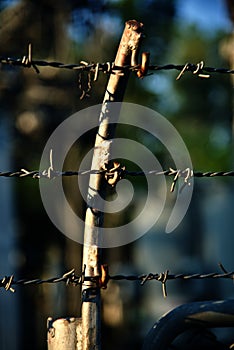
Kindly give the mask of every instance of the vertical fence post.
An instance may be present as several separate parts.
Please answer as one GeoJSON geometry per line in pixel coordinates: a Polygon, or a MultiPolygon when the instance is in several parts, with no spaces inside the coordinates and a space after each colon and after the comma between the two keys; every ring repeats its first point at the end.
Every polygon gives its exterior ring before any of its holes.
{"type": "MultiPolygon", "coordinates": [[[[124,70],[123,66],[136,64],[136,58],[139,46],[142,38],[143,24],[134,20],[126,21],[126,23],[116,56],[113,69],[112,69],[104,97],[99,120],[99,128],[96,137],[91,169],[97,170],[101,170],[105,164],[110,160],[110,142],[107,141],[114,137],[115,127],[113,123],[113,116],[111,112],[111,103],[116,102],[122,102],[129,74],[129,69],[124,70]]],[[[103,224],[104,210],[101,210],[97,197],[98,194],[105,199],[105,186],[102,175],[96,174],[90,176],[87,200],[87,206],[85,222],[83,256],[83,265],[85,268],[85,275],[90,276],[96,276],[100,275],[100,252],[101,238],[100,229],[103,224]]],[[[100,290],[95,282],[89,281],[85,281],[82,287],[82,336],[83,350],[100,350],[101,346],[100,339],[100,290]]]]}
{"type": "Polygon", "coordinates": [[[81,325],[81,319],[72,317],[62,318],[58,319],[54,321],[50,316],[47,321],[47,331],[48,329],[47,338],[48,350],[82,350],[81,325]]]}
{"type": "MultiPolygon", "coordinates": [[[[101,170],[105,163],[110,160],[110,142],[107,141],[114,137],[116,118],[116,108],[114,121],[111,111],[111,103],[116,102],[122,102],[129,75],[129,69],[124,69],[124,66],[133,66],[137,64],[137,55],[142,36],[143,24],[134,20],[126,21],[125,29],[122,36],[107,86],[99,119],[99,128],[96,137],[91,169],[96,170],[101,170]]],[[[84,281],[82,288],[82,318],[76,318],[72,317],[63,318],[53,321],[51,317],[48,318],[47,327],[48,331],[47,336],[48,350],[101,350],[100,335],[100,291],[95,281],[84,281]]],[[[97,204],[96,198],[98,194],[105,198],[105,184],[100,174],[90,175],[89,186],[87,196],[87,206],[85,222],[83,257],[83,265],[85,268],[85,276],[100,276],[100,255],[101,251],[100,247],[101,239],[99,230],[102,226],[104,213],[97,204]]]]}

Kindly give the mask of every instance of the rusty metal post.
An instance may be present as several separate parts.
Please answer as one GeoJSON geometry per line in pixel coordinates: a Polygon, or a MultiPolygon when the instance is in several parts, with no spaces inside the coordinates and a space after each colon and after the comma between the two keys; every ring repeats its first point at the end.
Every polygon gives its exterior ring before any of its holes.
{"type": "MultiPolygon", "coordinates": [[[[110,142],[107,141],[114,137],[116,119],[111,112],[111,103],[116,102],[122,102],[129,75],[129,70],[120,69],[128,64],[133,66],[137,64],[136,59],[142,36],[143,24],[133,20],[126,22],[113,67],[105,93],[99,120],[99,127],[96,138],[91,169],[101,170],[105,164],[110,160],[110,142]]],[[[87,205],[84,235],[83,264],[86,268],[85,275],[90,276],[96,276],[100,275],[100,250],[101,240],[100,229],[103,223],[104,210],[101,210],[97,197],[98,193],[102,198],[105,198],[105,183],[101,174],[90,175],[87,199],[87,205]]],[[[82,287],[82,334],[83,350],[100,350],[101,346],[100,341],[100,290],[95,282],[90,281],[88,284],[86,280],[82,287]]]]}
{"type": "Polygon", "coordinates": [[[66,318],[61,318],[54,321],[50,316],[47,321],[47,338],[48,350],[82,350],[81,323],[81,319],[79,318],[70,317],[66,318]]]}

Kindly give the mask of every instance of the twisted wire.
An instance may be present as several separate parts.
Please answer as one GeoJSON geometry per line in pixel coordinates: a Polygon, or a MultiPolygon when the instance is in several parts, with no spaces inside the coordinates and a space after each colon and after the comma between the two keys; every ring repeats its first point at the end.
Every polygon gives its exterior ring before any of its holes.
{"type": "MultiPolygon", "coordinates": [[[[57,177],[82,176],[96,174],[107,173],[107,170],[92,170],[70,171],[65,171],[61,172],[52,170],[49,177],[47,170],[41,172],[38,170],[31,170],[22,169],[18,171],[4,171],[0,172],[0,177],[15,177],[20,178],[29,177],[37,179],[42,178],[53,178],[57,177]]],[[[174,176],[178,171],[183,175],[184,170],[181,171],[177,169],[170,169],[161,171],[155,170],[145,171],[147,172],[141,171],[132,171],[124,170],[120,169],[122,175],[129,176],[137,176],[154,175],[158,176],[161,175],[170,176],[174,176]]],[[[191,173],[191,177],[205,177],[209,178],[214,177],[234,177],[234,171],[209,171],[205,172],[195,171],[191,173]]]]}
{"type": "MultiPolygon", "coordinates": [[[[162,70],[173,70],[182,71],[185,66],[186,65],[169,64],[165,64],[167,65],[151,65],[149,66],[149,70],[157,70],[155,71],[162,70]]],[[[204,66],[202,69],[202,71],[209,73],[213,73],[230,74],[234,74],[234,70],[230,69],[222,68],[208,67],[204,66]]],[[[197,64],[188,63],[186,69],[188,71],[192,72],[196,71],[197,67],[197,64]]]]}
{"type": "MultiPolygon", "coordinates": [[[[55,61],[37,60],[29,60],[24,58],[28,56],[24,56],[23,58],[16,58],[0,56],[0,63],[6,65],[16,66],[28,68],[32,67],[39,73],[38,67],[50,67],[60,69],[64,69],[80,71],[101,71],[105,73],[109,73],[113,71],[113,70],[118,71],[129,70],[133,71],[138,69],[139,67],[131,66],[127,65],[123,67],[114,66],[113,62],[95,63],[90,63],[83,61],[80,62],[80,64],[67,64],[60,62],[55,61]]],[[[200,69],[199,64],[187,63],[186,66],[186,70],[194,73],[199,67],[199,70],[204,72],[211,73],[234,74],[234,70],[226,68],[209,67],[203,66],[200,69]]],[[[150,71],[173,70],[182,71],[185,67],[185,65],[173,64],[166,64],[164,65],[149,65],[148,70],[150,71]]]]}
{"type": "MultiPolygon", "coordinates": [[[[123,275],[125,274],[109,275],[107,276],[106,280],[123,281],[123,280],[132,282],[137,281],[143,286],[146,282],[153,281],[158,281],[164,284],[169,280],[177,280],[177,279],[186,281],[196,279],[230,279],[234,280],[234,271],[229,272],[225,270],[225,272],[219,273],[215,272],[203,274],[198,273],[188,274],[181,273],[179,274],[171,274],[167,271],[163,273],[152,273],[137,275],[123,275]]],[[[13,286],[19,285],[24,286],[32,285],[49,284],[55,284],[63,282],[67,285],[71,285],[76,286],[80,285],[88,281],[96,282],[97,287],[99,287],[100,276],[87,276],[83,273],[80,275],[76,275],[73,269],[60,276],[44,279],[37,278],[31,279],[23,279],[15,280],[13,275],[3,277],[0,281],[0,288],[14,292],[13,286]]]]}
{"type": "MultiPolygon", "coordinates": [[[[179,279],[183,280],[200,279],[208,279],[212,278],[217,279],[223,278],[228,279],[234,279],[234,272],[232,271],[233,272],[219,273],[215,272],[204,274],[197,273],[191,274],[186,274],[182,273],[178,274],[167,274],[167,280],[174,280],[179,279]]],[[[162,277],[165,273],[159,273],[153,274],[155,273],[148,273],[150,274],[134,275],[120,275],[110,276],[110,279],[115,280],[121,281],[122,280],[133,281],[137,281],[141,282],[141,285],[145,284],[146,282],[154,280],[157,281],[161,281],[162,277]]]]}

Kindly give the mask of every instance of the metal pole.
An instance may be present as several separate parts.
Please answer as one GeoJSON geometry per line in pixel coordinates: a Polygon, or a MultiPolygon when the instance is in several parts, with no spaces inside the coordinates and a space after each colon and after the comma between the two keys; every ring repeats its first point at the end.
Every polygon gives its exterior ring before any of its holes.
{"type": "MultiPolygon", "coordinates": [[[[142,36],[143,24],[133,20],[126,22],[113,67],[105,93],[99,120],[99,127],[96,138],[91,169],[101,170],[110,159],[110,142],[107,141],[114,137],[115,127],[113,120],[116,124],[116,120],[111,112],[111,103],[116,102],[122,102],[129,75],[129,70],[120,70],[115,68],[123,67],[126,65],[135,65],[138,50],[142,36]]],[[[105,189],[106,185],[101,174],[90,175],[87,199],[87,206],[85,222],[83,257],[83,266],[85,266],[85,275],[92,276],[96,276],[100,275],[100,258],[101,248],[100,250],[101,240],[100,229],[103,225],[104,211],[100,208],[97,197],[98,193],[103,198],[105,198],[105,189]]],[[[100,290],[95,282],[90,281],[88,284],[86,280],[82,287],[82,336],[83,350],[101,350],[100,333],[100,290]]]]}

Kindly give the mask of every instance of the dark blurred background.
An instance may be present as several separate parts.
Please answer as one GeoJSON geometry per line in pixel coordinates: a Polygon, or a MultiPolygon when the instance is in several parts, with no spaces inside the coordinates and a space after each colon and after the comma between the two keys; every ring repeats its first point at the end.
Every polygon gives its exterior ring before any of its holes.
{"type": "MultiPolygon", "coordinates": [[[[99,1],[1,0],[0,5],[0,56],[23,57],[26,53],[29,42],[33,44],[33,58],[68,63],[113,61],[125,21],[135,19],[144,23],[146,37],[141,50],[150,51],[152,64],[174,64],[197,63],[204,59],[206,66],[234,68],[234,45],[232,33],[233,1],[218,0],[210,1],[176,0],[172,1],[160,0],[150,1],[126,0],[99,1]]],[[[166,211],[158,224],[139,240],[126,246],[104,250],[103,261],[109,264],[110,273],[136,274],[169,270],[173,273],[204,273],[218,270],[218,262],[222,262],[228,271],[233,269],[233,185],[230,179],[214,178],[210,179],[196,179],[191,205],[183,221],[173,234],[167,235],[164,231],[168,216],[166,211]]],[[[0,76],[0,170],[38,169],[42,152],[48,137],[59,124],[73,113],[95,104],[101,104],[108,76],[100,72],[98,82],[93,82],[89,97],[80,101],[79,77],[77,72],[46,67],[40,69],[40,75],[31,69],[1,65],[0,76]]],[[[201,171],[229,170],[233,167],[232,114],[233,107],[231,75],[214,74],[208,79],[201,79],[188,73],[176,82],[177,71],[159,71],[139,81],[133,73],[130,78],[124,100],[150,107],[166,117],[175,126],[185,142],[190,153],[194,169],[201,171]]],[[[81,271],[82,246],[68,239],[54,227],[47,216],[41,201],[38,181],[34,179],[0,178],[1,205],[0,226],[0,257],[1,277],[14,274],[15,278],[46,278],[60,275],[74,267],[78,275],[81,271]]],[[[102,314],[103,324],[102,339],[103,349],[140,349],[144,337],[154,322],[165,312],[184,302],[199,300],[230,298],[233,293],[233,283],[223,280],[186,281],[173,281],[168,283],[168,297],[163,299],[161,285],[154,281],[142,286],[135,282],[110,282],[103,294],[102,314]]],[[[0,290],[0,349],[5,350],[46,349],[46,317],[80,316],[80,288],[61,284],[16,287],[16,294],[0,290]]],[[[76,178],[64,181],[71,200],[84,213],[85,205],[75,194],[76,178]]],[[[93,146],[94,134],[83,140],[83,150],[93,146]]],[[[81,153],[77,152],[68,163],[69,170],[73,170],[81,153]]],[[[230,338],[230,333],[224,331],[220,337],[230,338]]],[[[148,145],[158,155],[153,143],[148,145]]],[[[160,150],[160,155],[163,164],[164,152],[160,150]]],[[[88,77],[84,73],[83,80],[85,85],[88,77]]],[[[136,179],[135,185],[141,186],[141,182],[136,179]]]]}

